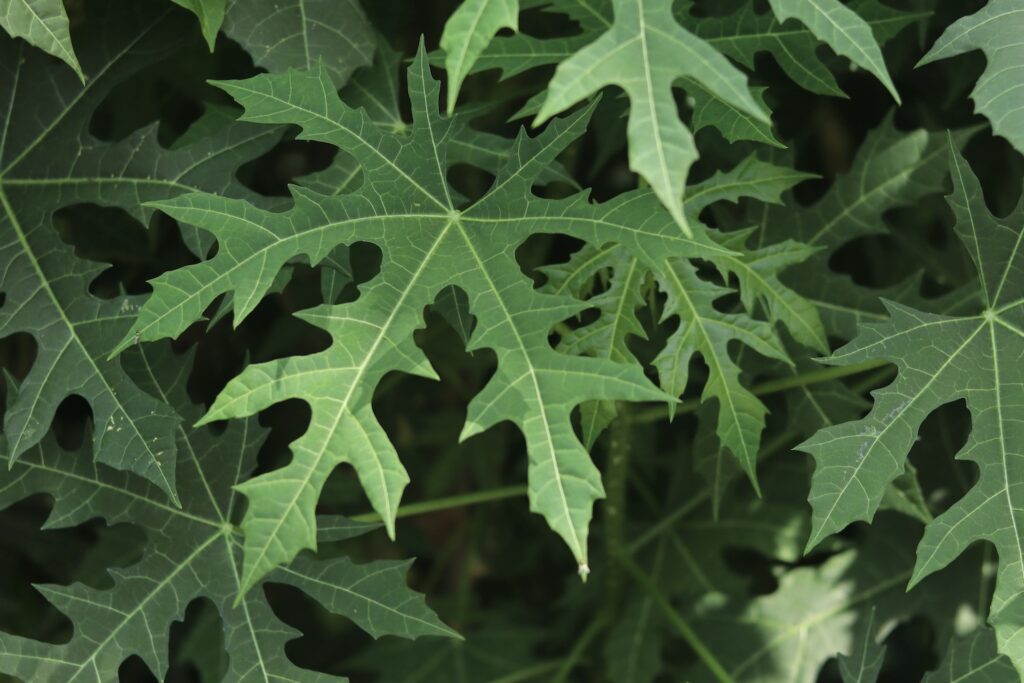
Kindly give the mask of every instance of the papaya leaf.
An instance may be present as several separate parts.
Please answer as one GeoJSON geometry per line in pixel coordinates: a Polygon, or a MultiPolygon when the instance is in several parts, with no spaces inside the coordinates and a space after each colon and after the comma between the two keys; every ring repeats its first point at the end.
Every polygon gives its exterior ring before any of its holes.
{"type": "MultiPolygon", "coordinates": [[[[123,660],[137,654],[161,680],[167,672],[171,623],[182,618],[190,601],[207,597],[219,611],[229,658],[225,681],[274,680],[331,681],[345,680],[297,667],[285,654],[285,643],[299,633],[278,620],[261,590],[238,600],[242,549],[236,525],[241,500],[234,487],[253,470],[264,432],[254,420],[232,422],[224,433],[178,425],[175,437],[183,455],[178,464],[182,494],[180,508],[167,505],[161,492],[151,484],[61,449],[50,436],[13,465],[15,477],[0,492],[0,508],[42,491],[55,500],[46,528],[77,526],[99,515],[111,524],[128,523],[142,528],[147,541],[140,561],[112,572],[112,588],[96,588],[82,583],[38,586],[45,598],[72,620],[76,633],[66,644],[58,645],[0,632],[0,671],[28,680],[115,681],[123,660]]],[[[322,560],[303,555],[289,566],[276,569],[266,580],[297,587],[335,613],[346,615],[375,638],[386,634],[412,638],[426,635],[458,637],[427,608],[422,597],[406,588],[404,576],[410,562],[390,560],[357,565],[345,557],[322,560]]],[[[188,422],[195,421],[200,409],[188,401],[186,387],[190,358],[173,355],[167,343],[134,348],[125,354],[125,363],[138,383],[176,408],[188,422]]],[[[324,521],[325,540],[335,540],[374,528],[332,518],[324,521]]]]}
{"type": "Polygon", "coordinates": [[[875,393],[873,409],[865,418],[824,429],[800,446],[818,461],[809,498],[815,514],[808,549],[854,521],[871,519],[889,483],[903,472],[908,451],[923,420],[940,405],[964,398],[973,421],[970,439],[957,457],[977,463],[982,478],[962,499],[928,525],[919,547],[911,586],[950,563],[976,540],[990,540],[999,553],[999,571],[989,619],[995,627],[1000,651],[1010,657],[1019,671],[1024,669],[1024,647],[1019,638],[1024,600],[1024,565],[1019,558],[1024,541],[1019,529],[1019,478],[1013,463],[1020,459],[1017,414],[1022,401],[1018,359],[1021,353],[1021,305],[1024,283],[1019,257],[1024,225],[1024,204],[1004,219],[998,219],[986,208],[980,184],[950,136],[948,142],[954,192],[947,198],[956,220],[955,231],[977,267],[984,308],[975,315],[952,316],[926,313],[889,302],[889,321],[864,326],[857,338],[830,356],[829,363],[841,364],[881,358],[895,363],[898,369],[897,379],[888,387],[875,393]]]}
{"type": "Polygon", "coordinates": [[[149,478],[175,500],[175,432],[178,419],[172,410],[136,387],[116,361],[105,358],[133,321],[142,298],[133,295],[104,300],[90,293],[89,286],[105,267],[76,256],[54,227],[54,213],[61,208],[82,203],[121,207],[144,225],[153,214],[139,202],[201,190],[254,198],[234,178],[233,170],[243,161],[261,155],[281,137],[280,129],[231,123],[215,135],[169,151],[159,145],[153,125],[111,144],[95,139],[89,132],[90,119],[111,88],[140,69],[192,43],[193,32],[185,17],[165,3],[137,2],[126,8],[98,2],[91,20],[105,29],[93,31],[93,23],[85,23],[79,52],[88,80],[84,85],[69,73],[53,73],[46,57],[13,39],[0,38],[0,230],[4,236],[0,249],[0,287],[7,296],[0,308],[0,337],[20,332],[31,334],[39,347],[36,359],[4,418],[12,462],[43,438],[61,400],[74,393],[88,400],[98,427],[93,436],[93,451],[99,462],[149,478]]]}

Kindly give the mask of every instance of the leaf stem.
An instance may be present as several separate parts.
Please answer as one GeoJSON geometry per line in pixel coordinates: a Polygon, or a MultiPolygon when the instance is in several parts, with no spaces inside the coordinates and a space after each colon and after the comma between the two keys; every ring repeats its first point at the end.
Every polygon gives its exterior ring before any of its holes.
{"type": "Polygon", "coordinates": [[[661,611],[676,631],[687,643],[720,683],[735,683],[735,681],[689,624],[672,606],[656,585],[626,553],[620,553],[616,558],[623,567],[647,592],[654,603],[661,611]]]}
{"type": "MultiPolygon", "coordinates": [[[[827,367],[786,377],[769,380],[753,386],[750,390],[756,397],[780,392],[794,388],[811,385],[862,373],[889,365],[887,361],[867,361],[859,364],[844,366],[827,367]]],[[[633,422],[642,423],[654,422],[666,418],[669,410],[668,406],[658,406],[634,413],[633,422]]],[[[686,399],[675,406],[675,415],[691,413],[697,410],[701,404],[700,398],[686,399]]]]}
{"type": "MultiPolygon", "coordinates": [[[[396,518],[401,518],[419,515],[511,498],[520,497],[527,493],[527,485],[510,486],[441,498],[403,505],[397,511],[396,518]]],[[[349,519],[359,522],[378,522],[382,519],[375,511],[354,516],[349,519]]]]}

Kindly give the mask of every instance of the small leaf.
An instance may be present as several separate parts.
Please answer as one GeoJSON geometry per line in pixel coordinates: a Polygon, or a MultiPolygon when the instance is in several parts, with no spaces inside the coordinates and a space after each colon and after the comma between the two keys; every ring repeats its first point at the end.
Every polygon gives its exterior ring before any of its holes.
{"type": "Polygon", "coordinates": [[[793,18],[804,24],[820,39],[826,43],[836,52],[851,59],[853,63],[865,69],[877,77],[900,105],[901,99],[890,77],[878,44],[868,23],[855,12],[837,0],[768,0],[780,22],[793,18]]]}
{"type": "Polygon", "coordinates": [[[447,98],[447,111],[450,116],[453,112],[463,80],[471,71],[473,65],[497,32],[503,28],[518,30],[519,0],[464,0],[447,21],[439,44],[446,54],[445,65],[449,79],[447,98]]]}
{"type": "Polygon", "coordinates": [[[876,683],[884,660],[886,648],[875,641],[876,633],[875,610],[871,609],[867,617],[858,627],[849,654],[840,654],[838,658],[840,674],[844,683],[876,683]]]}
{"type": "Polygon", "coordinates": [[[1024,32],[1024,7],[1016,0],[989,0],[986,6],[974,14],[963,18],[948,27],[917,66],[981,49],[987,58],[985,70],[977,82],[971,95],[978,111],[989,119],[995,134],[1003,136],[1019,151],[1024,153],[1024,93],[1018,73],[1024,60],[1024,45],[1019,38],[1024,32]]]}
{"type": "Polygon", "coordinates": [[[0,26],[13,38],[23,38],[31,44],[60,59],[70,66],[84,84],[85,76],[73,49],[69,28],[69,24],[63,0],[3,0],[0,4],[0,26]]]}
{"type": "Polygon", "coordinates": [[[213,50],[217,35],[224,20],[226,0],[172,0],[173,2],[190,11],[197,17],[204,37],[210,50],[213,50]]]}
{"type": "Polygon", "coordinates": [[[693,234],[682,209],[682,197],[689,169],[698,156],[691,133],[680,120],[672,91],[673,81],[682,77],[690,78],[754,120],[769,122],[769,118],[748,89],[746,76],[706,42],[678,24],[672,14],[670,0],[614,0],[615,22],[606,33],[559,66],[548,88],[548,95],[537,117],[537,125],[610,84],[618,85],[626,91],[631,104],[628,126],[630,168],[644,177],[686,235],[693,234]]]}

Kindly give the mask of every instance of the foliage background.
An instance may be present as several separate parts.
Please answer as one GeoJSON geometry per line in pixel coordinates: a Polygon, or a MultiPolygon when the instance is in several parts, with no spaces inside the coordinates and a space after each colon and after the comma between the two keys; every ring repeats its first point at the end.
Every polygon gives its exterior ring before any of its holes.
{"type": "MultiPolygon", "coordinates": [[[[804,437],[798,390],[765,394],[770,413],[761,470],[763,501],[741,480],[730,488],[716,523],[704,482],[692,473],[707,432],[700,425],[707,412],[687,410],[670,423],[659,406],[633,406],[592,451],[604,472],[614,443],[631,451],[624,528],[610,528],[599,509],[592,537],[594,574],[583,585],[560,541],[526,505],[523,437],[507,422],[456,446],[468,403],[495,370],[493,353],[467,353],[459,330],[435,309],[415,337],[442,378],[439,383],[394,372],[377,387],[372,405],[413,478],[406,505],[482,491],[504,491],[485,505],[453,505],[400,519],[396,543],[381,531],[322,550],[365,559],[417,557],[409,579],[446,623],[467,637],[466,643],[429,638],[412,642],[373,638],[290,586],[269,585],[267,597],[280,618],[303,633],[286,647],[290,658],[301,666],[365,681],[414,681],[640,680],[687,681],[698,660],[646,590],[604,550],[605,543],[646,541],[632,559],[713,646],[754,652],[768,640],[764,632],[735,625],[723,633],[691,614],[714,587],[736,606],[755,604],[784,622],[806,606],[799,639],[862,623],[889,594],[875,590],[869,560],[911,554],[923,527],[905,515],[883,511],[872,526],[856,524],[804,557],[801,553],[811,522],[806,500],[811,457],[790,449],[804,437]],[[852,578],[854,599],[834,600],[833,570],[852,578]],[[661,673],[617,675],[628,660],[661,673]],[[833,569],[848,556],[866,568],[833,569]],[[850,620],[835,627],[834,611],[850,620]],[[622,643],[632,633],[644,642],[622,643]]],[[[931,12],[885,46],[886,61],[904,103],[897,110],[876,78],[829,57],[847,99],[816,95],[795,85],[766,53],[757,57],[751,84],[765,86],[776,130],[796,168],[821,176],[795,188],[796,209],[812,205],[850,169],[867,136],[890,116],[898,131],[960,129],[985,123],[966,97],[985,65],[978,52],[914,69],[923,54],[950,23],[985,6],[983,1],[891,0],[893,8],[931,12]]],[[[39,583],[106,582],[106,569],[134,563],[142,552],[139,534],[127,524],[109,526],[100,518],[70,529],[42,529],[53,500],[39,494],[0,510],[0,630],[57,643],[68,639],[73,625],[31,586],[39,583]]],[[[258,72],[250,56],[222,33],[210,54],[197,25],[191,45],[119,85],[98,109],[89,126],[95,137],[113,142],[155,121],[162,146],[171,147],[204,113],[231,101],[206,80],[247,77],[258,72]]],[[[971,283],[975,275],[942,198],[949,186],[883,212],[889,233],[855,239],[836,252],[827,265],[865,287],[883,290],[923,271],[922,296],[935,300],[971,283]]],[[[292,315],[321,301],[319,270],[299,265],[284,291],[270,296],[236,330],[224,319],[205,332],[191,331],[175,343],[176,350],[195,349],[195,366],[187,387],[194,402],[207,405],[244,364],[322,350],[328,335],[292,315]]],[[[58,212],[53,226],[81,258],[111,264],[90,287],[100,297],[150,292],[146,280],[192,260],[172,220],[160,214],[146,227],[121,210],[82,204],[58,212]]],[[[972,604],[984,618],[995,564],[991,548],[978,546],[951,566],[928,587],[943,603],[907,610],[887,636],[882,681],[914,681],[938,666],[953,630],[971,631],[961,604],[972,604]]],[[[952,459],[970,431],[970,416],[959,401],[929,416],[911,453],[931,515],[946,509],[978,479],[975,466],[952,459]]],[[[561,158],[572,177],[602,201],[638,186],[624,149],[624,123],[612,108],[561,158]]],[[[214,680],[224,663],[212,604],[196,600],[172,629],[170,681],[214,680]]],[[[460,101],[484,104],[475,126],[511,138],[522,121],[507,122],[550,78],[552,69],[541,67],[499,83],[493,70],[468,78],[460,101]]],[[[391,48],[411,58],[422,35],[433,50],[457,2],[364,2],[370,21],[391,48]]],[[[1024,178],[1024,158],[983,126],[963,149],[995,215],[1004,216],[1018,202],[1024,178]]],[[[289,181],[327,167],[335,152],[326,145],[286,140],[237,171],[242,184],[266,196],[286,196],[289,181]]],[[[258,471],[270,471],[289,459],[288,444],[304,433],[310,415],[305,403],[290,400],[260,414],[270,436],[259,454],[258,471]]],[[[544,266],[565,262],[580,244],[564,236],[536,236],[517,252],[522,269],[542,283],[544,266]]],[[[708,127],[697,134],[702,155],[690,177],[694,183],[738,162],[747,151],[708,127]]],[[[325,489],[319,512],[352,516],[367,513],[367,503],[350,469],[338,468],[325,489]]],[[[93,428],[87,403],[73,396],[62,404],[52,428],[62,446],[77,450],[93,428]]],[[[29,334],[0,339],[0,360],[14,379],[25,377],[36,353],[29,334]]],[[[520,31],[542,37],[572,33],[572,22],[529,9],[520,18],[520,31]]],[[[471,198],[481,195],[492,179],[475,168],[459,165],[450,174],[452,185],[471,198]]],[[[882,367],[841,380],[861,395],[889,381],[891,370],[882,367]]],[[[356,284],[372,278],[380,258],[370,247],[356,249],[352,261],[356,284]]],[[[644,310],[652,339],[634,346],[646,360],[673,328],[644,310]]],[[[697,15],[728,16],[744,2],[695,2],[697,15]]],[[[144,662],[132,657],[119,670],[122,681],[152,680],[144,662]]],[[[67,2],[73,36],[92,9],[92,2],[67,2]]],[[[839,681],[839,664],[828,651],[821,674],[799,680],[839,681]]],[[[752,207],[742,204],[717,207],[723,225],[752,207]]],[[[782,644],[779,657],[799,657],[782,644]]],[[[340,300],[357,296],[350,284],[340,300]]],[[[556,183],[546,193],[568,192],[556,183]]]]}

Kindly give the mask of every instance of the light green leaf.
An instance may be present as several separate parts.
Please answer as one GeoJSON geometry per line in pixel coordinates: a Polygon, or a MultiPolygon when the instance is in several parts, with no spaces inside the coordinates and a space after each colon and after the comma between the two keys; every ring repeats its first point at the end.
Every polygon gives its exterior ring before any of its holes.
{"type": "Polygon", "coordinates": [[[69,24],[63,0],[0,0],[0,26],[13,38],[23,38],[31,44],[60,59],[70,66],[84,83],[85,77],[74,51],[69,30],[69,24]]]}
{"type": "Polygon", "coordinates": [[[171,0],[176,4],[192,12],[198,19],[202,33],[210,50],[214,48],[216,37],[224,20],[226,0],[171,0]]]}
{"type": "Polygon", "coordinates": [[[449,80],[447,94],[447,111],[450,116],[454,110],[460,88],[465,78],[470,72],[474,63],[500,29],[505,28],[518,31],[519,0],[464,0],[447,21],[439,44],[446,54],[445,65],[449,80]]]}
{"type": "Polygon", "coordinates": [[[800,446],[818,460],[810,498],[815,520],[808,548],[854,521],[871,519],[889,482],[903,472],[906,457],[923,420],[940,405],[964,398],[972,416],[972,434],[958,457],[978,463],[981,477],[968,494],[925,528],[911,585],[949,564],[976,540],[990,540],[998,550],[1000,567],[990,614],[1002,652],[1011,658],[1018,670],[1024,670],[1024,644],[1020,640],[1024,586],[1024,538],[1020,532],[1021,478],[1015,463],[1023,457],[1020,411],[1024,403],[1024,383],[1019,364],[1024,334],[1024,276],[1019,258],[1024,230],[1024,204],[1004,219],[993,217],[984,203],[981,187],[950,136],[949,143],[954,190],[947,200],[956,218],[956,232],[978,269],[984,307],[979,314],[954,317],[926,313],[889,303],[890,321],[864,326],[856,339],[829,358],[836,365],[881,358],[895,363],[899,372],[894,384],[875,393],[874,407],[864,419],[825,429],[800,446]]]}
{"type": "Polygon", "coordinates": [[[882,82],[899,105],[901,99],[889,75],[879,46],[869,24],[854,11],[837,0],[768,0],[780,22],[793,18],[804,24],[821,40],[829,45],[836,53],[850,58],[852,62],[873,74],[882,82]]]}
{"type": "Polygon", "coordinates": [[[615,21],[610,29],[595,41],[558,66],[537,119],[538,124],[609,85],[618,85],[627,92],[631,105],[627,131],[628,135],[630,168],[646,180],[684,232],[692,234],[682,208],[682,197],[689,169],[698,156],[692,135],[680,120],[672,91],[673,82],[682,77],[691,78],[723,100],[756,120],[768,123],[769,119],[748,89],[746,76],[706,42],[680,26],[672,15],[671,0],[614,0],[615,21]]]}
{"type": "MultiPolygon", "coordinates": [[[[567,264],[545,270],[549,277],[548,290],[556,293],[571,292],[601,312],[599,319],[562,337],[560,350],[624,362],[633,357],[627,344],[628,336],[645,337],[634,311],[644,304],[642,285],[651,273],[668,296],[664,317],[679,315],[680,327],[654,361],[662,388],[672,396],[680,396],[686,387],[690,360],[695,353],[701,356],[711,372],[702,399],[719,401],[718,431],[750,477],[764,424],[765,407],[740,383],[738,370],[727,346],[736,340],[768,357],[779,359],[786,357],[771,323],[782,322],[799,341],[822,351],[827,350],[824,331],[814,306],[778,282],[779,271],[808,257],[811,252],[793,242],[759,251],[749,251],[744,246],[749,230],[716,237],[728,250],[710,258],[725,278],[735,275],[740,284],[741,299],[747,313],[727,314],[714,309],[713,302],[733,291],[697,277],[691,263],[670,258],[658,260],[652,271],[623,249],[612,245],[579,251],[567,264]],[[610,288],[598,295],[589,297],[593,279],[607,269],[613,272],[610,288]],[[770,323],[752,318],[759,305],[767,308],[770,323]]],[[[696,226],[698,212],[714,202],[748,197],[776,203],[782,193],[809,175],[749,158],[730,170],[691,188],[683,208],[696,226]]],[[[580,412],[585,440],[591,444],[615,415],[614,404],[585,404],[580,412]]]]}
{"type": "Polygon", "coordinates": [[[919,66],[976,50],[983,50],[987,59],[986,68],[977,82],[971,95],[978,111],[989,119],[995,133],[1004,137],[1019,151],[1024,153],[1024,91],[1019,74],[1024,58],[1024,45],[1019,38],[1024,32],[1024,6],[1015,0],[989,0],[986,6],[974,14],[963,18],[948,27],[921,61],[919,66]]]}
{"type": "Polygon", "coordinates": [[[421,56],[412,67],[409,84],[416,120],[402,136],[381,131],[338,99],[325,71],[264,76],[221,85],[245,107],[247,119],[302,125],[301,137],[340,146],[360,160],[364,179],[357,191],[331,197],[296,188],[294,209],[284,213],[266,212],[248,204],[205,194],[155,205],[179,220],[203,226],[216,236],[222,248],[212,260],[155,278],[154,292],[118,349],[130,346],[136,334],[143,340],[177,335],[221,293],[231,292],[236,324],[254,309],[284,263],[302,253],[315,265],[336,245],[369,240],[385,253],[380,274],[354,303],[303,311],[300,317],[329,331],[336,341],[324,352],[250,367],[221,393],[204,421],[243,416],[293,396],[309,402],[313,409],[311,428],[294,444],[291,464],[242,485],[251,502],[246,517],[246,588],[303,548],[315,546],[313,509],[326,476],[342,461],[353,464],[371,501],[391,531],[407,475],[372,411],[370,400],[379,378],[393,369],[432,378],[433,372],[411,335],[422,323],[422,311],[446,286],[455,285],[465,290],[478,323],[469,348],[494,348],[498,357],[498,372],[470,405],[463,439],[506,419],[515,422],[525,434],[530,461],[530,503],[566,541],[584,573],[587,569],[586,535],[593,501],[603,493],[599,474],[573,433],[569,417],[574,406],[588,400],[665,400],[638,367],[596,359],[573,358],[552,350],[546,337],[552,326],[583,308],[576,300],[536,293],[514,259],[515,247],[536,232],[565,232],[588,241],[616,240],[651,267],[651,253],[712,258],[725,251],[703,234],[687,240],[649,192],[625,196],[605,206],[590,205],[580,196],[561,201],[536,199],[530,188],[563,148],[583,131],[588,111],[555,124],[536,140],[521,135],[513,144],[490,193],[469,207],[456,209],[445,176],[452,121],[440,118],[435,105],[439,89],[421,56]]]}
{"type": "MultiPolygon", "coordinates": [[[[561,296],[571,295],[586,299],[588,305],[601,311],[600,317],[592,323],[566,332],[560,339],[559,350],[568,354],[592,356],[626,364],[634,359],[627,343],[630,336],[646,338],[643,328],[636,316],[636,310],[644,305],[644,282],[647,278],[647,270],[626,251],[613,244],[597,247],[587,246],[575,253],[567,263],[542,269],[549,278],[544,291],[561,296]],[[610,284],[607,290],[596,296],[589,296],[595,279],[605,270],[612,272],[610,284]]],[[[594,401],[583,404],[580,409],[581,425],[584,442],[589,449],[618,413],[613,402],[594,401]]]]}
{"type": "MultiPolygon", "coordinates": [[[[749,69],[754,69],[757,55],[768,52],[789,77],[804,89],[823,95],[845,97],[829,67],[818,54],[820,43],[817,36],[808,28],[793,24],[786,25],[771,12],[759,13],[755,3],[741,3],[734,13],[723,16],[695,17],[691,14],[693,0],[678,4],[683,23],[715,48],[749,69]]],[[[870,29],[871,41],[883,44],[892,39],[900,30],[916,21],[930,17],[930,12],[908,12],[897,10],[877,0],[856,0],[848,6],[870,29]]]]}
{"type": "Polygon", "coordinates": [[[718,438],[733,454],[756,487],[756,459],[767,409],[740,381],[740,370],[729,352],[729,343],[736,340],[769,358],[785,360],[787,356],[770,324],[743,315],[718,313],[713,302],[732,291],[699,279],[691,263],[683,261],[670,262],[672,270],[656,275],[662,290],[668,296],[664,316],[679,315],[679,328],[669,339],[665,348],[653,362],[659,373],[660,384],[670,395],[681,395],[687,384],[690,361],[697,352],[709,367],[709,376],[701,395],[702,402],[715,398],[719,403],[718,438]]]}

